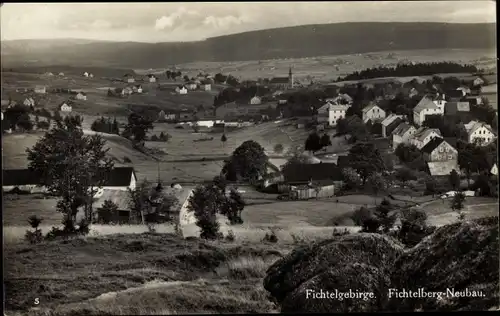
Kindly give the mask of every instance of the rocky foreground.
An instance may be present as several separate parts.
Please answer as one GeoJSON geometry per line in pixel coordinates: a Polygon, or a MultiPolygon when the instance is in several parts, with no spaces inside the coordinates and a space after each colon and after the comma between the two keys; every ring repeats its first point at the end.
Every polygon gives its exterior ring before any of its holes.
{"type": "Polygon", "coordinates": [[[279,304],[282,312],[342,312],[441,311],[484,310],[495,308],[499,305],[499,258],[498,217],[489,217],[441,227],[414,247],[408,249],[398,242],[387,236],[375,234],[355,234],[338,237],[296,249],[270,267],[264,280],[264,287],[279,304]],[[410,291],[416,292],[419,297],[408,298],[410,291]],[[346,292],[355,298],[339,298],[346,292]]]}

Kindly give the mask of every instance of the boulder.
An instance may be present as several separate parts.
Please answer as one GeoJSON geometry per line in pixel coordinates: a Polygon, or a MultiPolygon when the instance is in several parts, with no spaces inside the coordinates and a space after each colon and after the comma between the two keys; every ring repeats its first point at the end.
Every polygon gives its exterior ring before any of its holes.
{"type": "Polygon", "coordinates": [[[388,309],[395,311],[412,311],[416,310],[439,311],[487,310],[499,304],[499,256],[498,217],[489,217],[443,226],[399,257],[394,264],[392,279],[393,288],[417,291],[421,289],[426,292],[449,292],[446,296],[430,298],[391,298],[388,309]],[[452,297],[451,292],[464,293],[467,297],[452,297]]]}
{"type": "Polygon", "coordinates": [[[390,282],[390,266],[403,251],[403,246],[389,237],[377,234],[355,234],[341,236],[297,249],[271,266],[264,281],[264,286],[278,302],[281,306],[281,312],[322,312],[326,313],[343,312],[362,312],[379,311],[381,306],[386,305],[386,295],[390,282]],[[311,298],[312,291],[323,293],[327,296],[336,291],[341,292],[372,292],[376,298],[368,299],[361,297],[343,299],[311,298]]]}
{"type": "Polygon", "coordinates": [[[279,304],[282,312],[297,312],[301,313],[316,312],[332,313],[339,312],[376,312],[485,310],[497,308],[499,299],[499,258],[498,217],[490,217],[458,223],[441,227],[414,247],[405,250],[399,242],[385,235],[362,233],[342,236],[298,248],[272,265],[268,270],[264,282],[264,287],[279,304]],[[420,288],[420,295],[445,292],[442,297],[412,298],[396,297],[393,293],[407,291],[418,292],[420,288]],[[355,298],[339,299],[338,293],[350,292],[355,298]],[[372,292],[374,297],[368,300],[358,292],[372,292]],[[457,294],[465,297],[452,297],[457,294]],[[315,298],[318,294],[323,298],[315,298]]]}

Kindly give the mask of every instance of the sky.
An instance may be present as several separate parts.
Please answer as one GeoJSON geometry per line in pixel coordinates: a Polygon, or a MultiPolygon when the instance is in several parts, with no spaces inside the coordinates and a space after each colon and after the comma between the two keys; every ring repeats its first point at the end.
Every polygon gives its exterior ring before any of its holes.
{"type": "Polygon", "coordinates": [[[428,1],[298,2],[223,2],[218,2],[134,3],[5,3],[0,9],[1,40],[32,39],[80,38],[98,40],[152,42],[195,41],[217,36],[261,29],[311,24],[350,22],[429,22],[474,23],[496,22],[495,1],[477,0],[475,1],[428,1]]]}

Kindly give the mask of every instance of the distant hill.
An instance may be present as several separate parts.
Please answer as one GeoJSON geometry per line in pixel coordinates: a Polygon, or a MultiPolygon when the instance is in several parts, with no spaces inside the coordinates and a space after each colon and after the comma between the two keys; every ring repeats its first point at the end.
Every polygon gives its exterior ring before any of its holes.
{"type": "Polygon", "coordinates": [[[398,23],[373,23],[345,23],[310,25],[262,30],[216,37],[196,42],[149,43],[127,42],[115,42],[80,40],[35,40],[1,41],[2,67],[25,65],[35,66],[46,65],[62,65],[131,68],[161,68],[169,65],[199,61],[236,61],[293,58],[362,53],[395,50],[442,49],[496,49],[495,24],[398,23]]]}

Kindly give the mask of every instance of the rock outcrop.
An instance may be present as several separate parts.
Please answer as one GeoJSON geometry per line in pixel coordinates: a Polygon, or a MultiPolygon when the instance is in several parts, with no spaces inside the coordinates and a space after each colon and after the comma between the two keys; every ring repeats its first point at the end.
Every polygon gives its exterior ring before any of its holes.
{"type": "Polygon", "coordinates": [[[297,249],[270,267],[263,285],[280,304],[283,312],[362,312],[379,311],[381,306],[385,305],[387,289],[390,284],[390,267],[399,255],[403,254],[403,246],[386,236],[375,234],[356,234],[342,236],[297,249]],[[308,297],[308,289],[310,294],[314,291],[345,292],[373,292],[376,299],[352,299],[348,298],[341,300],[308,297]]]}
{"type": "Polygon", "coordinates": [[[407,250],[398,242],[389,237],[377,234],[357,234],[342,236],[296,249],[270,267],[264,280],[264,287],[280,305],[282,312],[352,312],[429,311],[486,310],[498,306],[499,264],[498,216],[449,225],[441,227],[414,247],[407,250]],[[418,288],[427,293],[452,291],[464,293],[470,297],[455,298],[448,296],[429,298],[404,298],[388,295],[395,291],[418,291],[418,288]],[[375,297],[365,300],[361,297],[339,299],[335,291],[345,293],[372,292],[375,297]],[[333,298],[313,298],[313,290],[318,295],[333,295],[333,298]]]}

